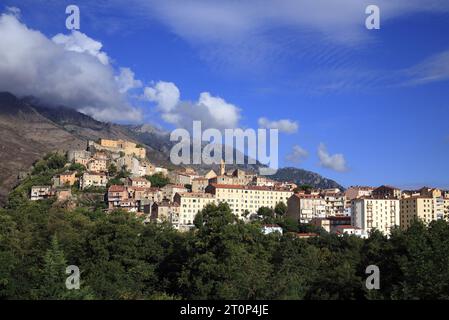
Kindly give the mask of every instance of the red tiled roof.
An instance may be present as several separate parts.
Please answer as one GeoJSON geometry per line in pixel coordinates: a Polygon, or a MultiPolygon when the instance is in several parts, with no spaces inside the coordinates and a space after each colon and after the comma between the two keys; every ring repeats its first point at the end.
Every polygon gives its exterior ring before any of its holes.
{"type": "Polygon", "coordinates": [[[212,186],[216,188],[227,189],[235,189],[250,190],[269,191],[280,191],[287,192],[291,190],[286,189],[282,189],[265,186],[255,186],[237,185],[217,184],[211,184],[212,186]]]}
{"type": "Polygon", "coordinates": [[[126,188],[124,186],[120,185],[111,185],[108,190],[108,192],[121,192],[126,191],[126,188]]]}

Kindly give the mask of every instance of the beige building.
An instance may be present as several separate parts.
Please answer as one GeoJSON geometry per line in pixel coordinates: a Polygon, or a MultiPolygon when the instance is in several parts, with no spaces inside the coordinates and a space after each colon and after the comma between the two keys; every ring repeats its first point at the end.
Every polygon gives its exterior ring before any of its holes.
{"type": "Polygon", "coordinates": [[[152,205],[151,212],[151,220],[159,223],[164,222],[168,222],[175,227],[179,224],[180,206],[178,203],[174,203],[167,201],[160,202],[156,202],[152,205]]]}
{"type": "Polygon", "coordinates": [[[91,159],[87,164],[87,168],[89,171],[98,172],[106,172],[107,170],[107,160],[103,159],[91,159]]]}
{"type": "Polygon", "coordinates": [[[223,202],[227,202],[235,215],[242,218],[244,217],[246,212],[255,213],[262,207],[267,207],[273,209],[280,202],[287,204],[287,201],[293,192],[289,190],[266,187],[231,185],[210,184],[205,191],[214,195],[218,203],[223,202]]]}
{"type": "Polygon", "coordinates": [[[89,151],[83,150],[69,150],[67,154],[68,160],[69,162],[76,163],[86,166],[91,157],[91,153],[89,151]]]}
{"type": "Polygon", "coordinates": [[[206,187],[209,185],[209,179],[205,178],[196,178],[192,180],[192,192],[205,192],[206,187]]]}
{"type": "Polygon", "coordinates": [[[90,187],[106,187],[106,186],[108,182],[108,178],[106,174],[105,173],[85,172],[80,179],[80,189],[84,189],[90,187]]]}
{"type": "Polygon", "coordinates": [[[362,198],[354,199],[352,202],[352,225],[361,229],[364,236],[368,235],[372,230],[377,229],[386,235],[390,234],[392,227],[400,225],[400,199],[390,199],[384,198],[380,199],[376,198],[364,197],[362,198]]]}
{"type": "Polygon", "coordinates": [[[255,176],[252,181],[251,184],[257,186],[264,186],[273,187],[277,184],[276,181],[275,181],[264,176],[255,176]]]}
{"type": "Polygon", "coordinates": [[[193,180],[196,176],[195,174],[191,173],[182,172],[176,171],[171,171],[168,173],[168,177],[171,183],[175,184],[184,185],[191,185],[193,180]]]}
{"type": "Polygon", "coordinates": [[[187,193],[188,191],[189,190],[182,185],[169,184],[161,188],[162,193],[164,198],[168,200],[173,202],[174,201],[174,197],[176,193],[187,193]]]}
{"type": "Polygon", "coordinates": [[[401,229],[408,229],[411,225],[414,220],[420,220],[427,224],[434,220],[443,219],[445,207],[444,206],[444,200],[442,197],[436,198],[432,197],[416,196],[400,199],[400,223],[401,229]]]}
{"type": "Polygon", "coordinates": [[[132,187],[136,187],[149,188],[151,187],[151,182],[146,179],[147,178],[137,177],[130,177],[132,178],[128,178],[128,185],[132,187]]]}
{"type": "Polygon", "coordinates": [[[345,195],[350,206],[352,200],[358,198],[371,196],[372,193],[375,188],[366,186],[352,186],[346,190],[345,195]]]}
{"type": "Polygon", "coordinates": [[[326,201],[318,195],[312,195],[300,193],[294,193],[288,200],[287,207],[288,205],[287,216],[301,223],[309,223],[312,219],[317,218],[326,218],[326,201]]]}
{"type": "Polygon", "coordinates": [[[197,213],[202,210],[205,206],[212,203],[216,203],[216,200],[213,194],[207,193],[193,193],[186,192],[182,193],[176,193],[174,197],[174,202],[179,205],[179,223],[183,225],[192,225],[197,213]]]}
{"type": "Polygon", "coordinates": [[[212,179],[216,177],[217,177],[217,175],[214,170],[211,170],[203,176],[207,179],[212,179]]]}
{"type": "Polygon", "coordinates": [[[67,171],[53,177],[52,179],[53,183],[53,187],[57,187],[70,186],[74,185],[77,181],[76,172],[67,171]]]}
{"type": "Polygon", "coordinates": [[[145,148],[136,146],[138,145],[132,142],[120,139],[119,140],[101,139],[97,142],[91,141],[88,142],[89,151],[91,147],[92,148],[98,151],[108,151],[116,153],[122,152],[126,155],[135,156],[143,160],[146,156],[145,148]]]}

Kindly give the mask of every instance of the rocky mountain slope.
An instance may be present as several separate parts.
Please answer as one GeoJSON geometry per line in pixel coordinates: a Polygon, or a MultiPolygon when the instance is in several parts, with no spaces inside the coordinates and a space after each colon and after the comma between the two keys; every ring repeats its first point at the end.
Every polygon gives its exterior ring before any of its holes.
{"type": "MultiPolygon", "coordinates": [[[[19,99],[10,93],[0,92],[0,158],[0,205],[4,202],[6,194],[18,181],[18,176],[22,173],[27,171],[33,163],[47,153],[52,151],[85,148],[87,140],[95,140],[100,138],[125,139],[139,143],[145,146],[148,158],[155,164],[174,168],[169,159],[170,150],[173,144],[169,139],[169,134],[148,124],[135,126],[104,123],[71,109],[62,107],[52,108],[41,105],[32,98],[19,99]]],[[[278,171],[274,178],[278,180],[293,180],[301,184],[308,184],[318,187],[340,187],[337,183],[312,172],[294,168],[285,168],[278,171]]],[[[202,172],[211,169],[217,169],[217,166],[211,166],[199,165],[194,167],[202,172]]],[[[257,170],[258,165],[245,165],[240,167],[249,170],[257,170]]]]}
{"type": "Polygon", "coordinates": [[[280,168],[275,175],[271,177],[275,180],[282,181],[291,181],[299,185],[309,185],[313,187],[326,189],[329,188],[338,188],[344,190],[342,186],[333,180],[325,178],[318,174],[313,172],[301,169],[290,167],[285,168],[280,168]]]}

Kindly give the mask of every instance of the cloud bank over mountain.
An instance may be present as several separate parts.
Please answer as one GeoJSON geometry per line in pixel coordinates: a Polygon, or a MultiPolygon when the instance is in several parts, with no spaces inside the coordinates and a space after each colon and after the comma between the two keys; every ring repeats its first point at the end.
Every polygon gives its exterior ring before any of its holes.
{"type": "MultiPolygon", "coordinates": [[[[128,103],[124,92],[124,76],[133,76],[128,69],[122,69],[119,75],[109,61],[108,55],[102,51],[102,44],[82,33],[77,31],[67,35],[59,34],[50,39],[40,32],[29,28],[19,20],[18,16],[14,14],[1,14],[0,19],[0,90],[8,91],[18,96],[33,96],[50,105],[63,105],[75,108],[100,120],[107,121],[120,120],[124,121],[137,122],[142,119],[142,112],[128,103]]],[[[131,87],[127,84],[126,90],[131,87]]]]}

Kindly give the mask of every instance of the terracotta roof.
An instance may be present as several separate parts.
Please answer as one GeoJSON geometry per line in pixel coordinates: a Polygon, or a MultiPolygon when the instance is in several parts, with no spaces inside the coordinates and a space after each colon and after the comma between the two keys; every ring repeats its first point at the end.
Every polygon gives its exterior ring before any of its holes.
{"type": "Polygon", "coordinates": [[[111,185],[108,190],[108,192],[121,192],[126,191],[126,188],[124,186],[120,185],[111,185]]]}
{"type": "Polygon", "coordinates": [[[335,226],[335,228],[342,229],[362,229],[351,225],[337,225],[339,226],[335,226]]]}
{"type": "Polygon", "coordinates": [[[282,189],[265,186],[255,186],[237,185],[217,184],[211,184],[212,186],[216,188],[227,189],[235,189],[250,190],[269,191],[278,191],[287,192],[291,190],[287,189],[282,189]]]}

